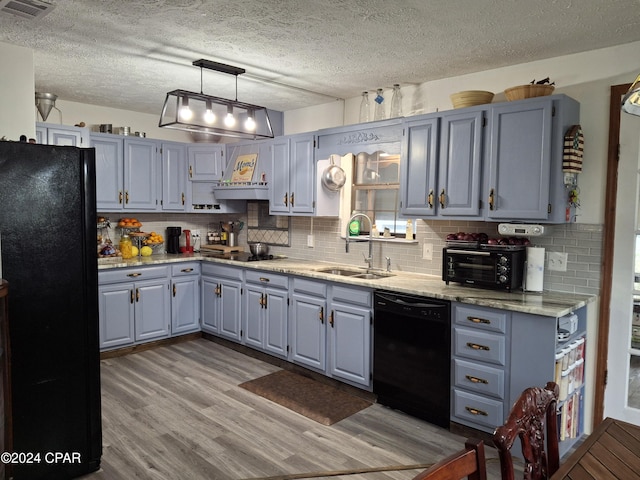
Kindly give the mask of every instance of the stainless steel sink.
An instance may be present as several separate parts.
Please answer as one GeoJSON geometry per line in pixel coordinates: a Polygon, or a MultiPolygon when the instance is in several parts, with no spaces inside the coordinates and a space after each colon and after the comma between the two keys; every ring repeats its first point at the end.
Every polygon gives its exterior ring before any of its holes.
{"type": "Polygon", "coordinates": [[[326,273],[334,275],[345,276],[354,276],[359,275],[362,273],[360,271],[348,270],[343,269],[339,268],[323,268],[325,269],[320,269],[315,271],[322,273],[326,273]]]}
{"type": "Polygon", "coordinates": [[[393,274],[379,273],[362,273],[364,274],[360,274],[354,275],[354,278],[369,279],[377,279],[386,278],[394,276],[393,274]]]}
{"type": "Polygon", "coordinates": [[[317,270],[317,272],[324,273],[341,276],[346,276],[355,278],[366,279],[377,279],[390,277],[395,275],[391,274],[382,272],[376,273],[359,271],[357,270],[350,270],[339,268],[325,268],[317,270]]]}

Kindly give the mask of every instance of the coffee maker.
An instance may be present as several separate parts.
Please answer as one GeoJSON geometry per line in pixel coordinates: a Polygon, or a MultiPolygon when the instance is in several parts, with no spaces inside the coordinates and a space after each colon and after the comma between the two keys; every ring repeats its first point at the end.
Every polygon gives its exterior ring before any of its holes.
{"type": "Polygon", "coordinates": [[[172,254],[176,254],[180,253],[180,237],[182,232],[181,227],[172,226],[167,228],[166,234],[167,240],[167,253],[172,254]]]}

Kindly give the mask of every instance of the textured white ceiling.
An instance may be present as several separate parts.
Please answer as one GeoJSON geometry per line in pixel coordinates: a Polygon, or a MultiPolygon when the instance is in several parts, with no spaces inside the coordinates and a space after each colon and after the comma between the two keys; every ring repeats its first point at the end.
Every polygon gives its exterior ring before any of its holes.
{"type": "MultiPolygon", "coordinates": [[[[640,0],[206,0],[54,0],[55,9],[40,20],[29,20],[7,14],[0,14],[0,42],[29,47],[34,51],[36,91],[56,93],[61,99],[149,113],[159,113],[166,92],[178,88],[200,92],[200,69],[191,65],[194,60],[204,58],[245,68],[247,73],[238,77],[238,99],[277,110],[288,110],[359,95],[364,89],[389,88],[395,83],[406,85],[616,45],[640,40],[640,0]]],[[[235,98],[235,77],[204,69],[203,93],[230,98],[235,98]]]]}

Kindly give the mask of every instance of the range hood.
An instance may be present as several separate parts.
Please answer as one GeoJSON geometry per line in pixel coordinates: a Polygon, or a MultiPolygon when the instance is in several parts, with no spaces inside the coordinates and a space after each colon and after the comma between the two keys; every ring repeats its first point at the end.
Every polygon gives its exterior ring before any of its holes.
{"type": "Polygon", "coordinates": [[[216,199],[221,200],[268,200],[268,188],[271,177],[271,141],[254,141],[250,143],[236,145],[232,144],[227,145],[227,153],[228,163],[221,180],[213,185],[213,189],[216,199]]]}

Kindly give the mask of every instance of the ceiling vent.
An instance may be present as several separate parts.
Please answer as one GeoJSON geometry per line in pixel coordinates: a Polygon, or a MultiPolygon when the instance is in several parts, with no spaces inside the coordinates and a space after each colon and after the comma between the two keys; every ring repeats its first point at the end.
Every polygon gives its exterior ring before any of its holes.
{"type": "Polygon", "coordinates": [[[0,13],[8,13],[25,18],[34,19],[40,19],[52,11],[55,7],[55,5],[37,0],[0,0],[0,13]]]}

